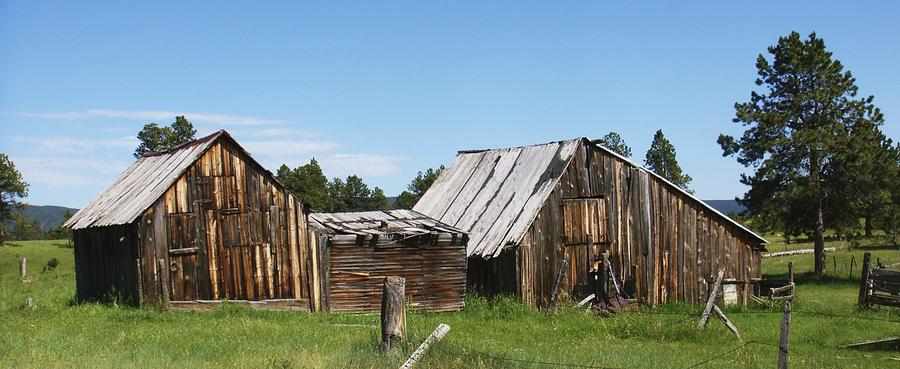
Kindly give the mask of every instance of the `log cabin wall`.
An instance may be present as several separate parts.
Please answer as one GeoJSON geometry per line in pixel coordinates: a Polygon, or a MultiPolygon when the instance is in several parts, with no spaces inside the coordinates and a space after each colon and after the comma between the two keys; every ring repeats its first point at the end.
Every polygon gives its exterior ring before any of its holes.
{"type": "Polygon", "coordinates": [[[434,233],[400,240],[389,237],[370,237],[350,235],[334,235],[326,238],[329,264],[327,303],[329,312],[373,312],[380,310],[383,281],[386,276],[399,276],[406,279],[405,293],[412,307],[433,311],[455,311],[463,309],[465,305],[466,277],[465,236],[434,233]]]}
{"type": "Polygon", "coordinates": [[[141,299],[148,302],[162,299],[162,288],[167,289],[171,301],[217,300],[294,300],[310,309],[310,277],[312,262],[306,213],[302,203],[292,196],[228,136],[222,136],[189,167],[139,219],[140,246],[137,255],[140,265],[141,299]],[[163,260],[166,270],[160,270],[159,260],[163,260]]]}
{"type": "MultiPolygon", "coordinates": [[[[747,299],[746,294],[752,293],[751,284],[761,277],[759,243],[744,232],[670,185],[641,169],[596,147],[585,140],[516,249],[518,261],[518,295],[525,301],[538,306],[546,306],[550,298],[553,282],[560,260],[568,259],[568,269],[564,275],[562,289],[574,295],[584,295],[592,262],[601,252],[608,252],[616,276],[624,285],[630,297],[635,297],[651,305],[672,302],[698,303],[705,300],[708,286],[720,268],[725,268],[725,279],[738,285],[739,299],[747,299]]],[[[503,284],[507,277],[493,281],[495,285],[503,284]]]]}

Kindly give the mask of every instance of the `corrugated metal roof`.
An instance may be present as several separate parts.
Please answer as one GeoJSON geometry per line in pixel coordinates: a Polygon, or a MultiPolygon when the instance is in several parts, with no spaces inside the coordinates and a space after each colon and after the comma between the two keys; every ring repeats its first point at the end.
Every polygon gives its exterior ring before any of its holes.
{"type": "Polygon", "coordinates": [[[72,216],[63,226],[78,229],[126,224],[133,222],[163,194],[220,136],[228,134],[224,131],[219,131],[210,135],[161,153],[148,153],[136,161],[97,197],[72,216]]]}
{"type": "Polygon", "coordinates": [[[415,211],[409,210],[392,210],[388,211],[343,212],[333,213],[316,213],[310,214],[310,226],[336,234],[367,235],[384,235],[388,234],[407,235],[415,235],[433,233],[464,234],[464,232],[450,225],[444,224],[415,211]]]}
{"type": "MultiPolygon", "coordinates": [[[[565,171],[578,147],[584,142],[589,142],[585,137],[531,146],[490,150],[460,151],[454,164],[443,173],[412,209],[447,224],[453,225],[468,233],[470,237],[466,254],[492,257],[499,255],[505,245],[518,243],[522,238],[565,171]]],[[[601,146],[596,146],[633,166],[649,173],[757,239],[763,243],[768,241],[662,177],[601,146]]]]}
{"type": "Polygon", "coordinates": [[[538,145],[493,150],[460,152],[454,164],[441,175],[415,206],[414,210],[456,227],[468,233],[467,255],[478,255],[489,257],[499,255],[505,245],[519,242],[561,177],[581,142],[581,138],[538,145]]]}

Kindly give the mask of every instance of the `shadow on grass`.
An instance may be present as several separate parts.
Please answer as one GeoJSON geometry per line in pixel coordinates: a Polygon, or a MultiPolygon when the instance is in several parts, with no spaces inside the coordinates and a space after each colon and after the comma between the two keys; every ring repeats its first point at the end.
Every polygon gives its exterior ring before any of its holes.
{"type": "MultiPolygon", "coordinates": [[[[847,279],[846,277],[836,276],[832,274],[827,274],[821,277],[817,277],[814,272],[805,272],[801,273],[795,273],[795,284],[800,285],[838,286],[858,286],[859,282],[858,276],[854,276],[853,279],[847,279]]],[[[767,282],[782,282],[787,283],[789,279],[788,273],[775,273],[771,274],[766,274],[765,278],[767,282]]]]}
{"type": "Polygon", "coordinates": [[[858,251],[867,251],[890,250],[900,250],[900,246],[896,245],[890,245],[887,244],[883,245],[877,245],[859,246],[851,248],[849,250],[858,251]]]}

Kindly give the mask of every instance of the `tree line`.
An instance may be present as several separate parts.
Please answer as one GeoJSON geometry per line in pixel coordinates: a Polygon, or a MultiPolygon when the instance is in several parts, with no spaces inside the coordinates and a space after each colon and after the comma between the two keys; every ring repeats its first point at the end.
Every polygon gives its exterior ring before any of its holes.
{"type": "MultiPolygon", "coordinates": [[[[740,181],[749,188],[737,201],[747,209],[741,219],[758,231],[783,233],[787,238],[810,237],[815,245],[815,271],[820,275],[825,272],[824,247],[826,229],[833,230],[838,237],[873,237],[879,232],[895,243],[900,224],[900,146],[880,130],[886,119],[874,102],[874,96],[860,96],[855,79],[825,46],[824,40],[813,33],[805,38],[794,32],[781,38],[756,58],[757,77],[748,101],[734,103],[734,121],[743,131],[738,137],[722,133],[716,141],[725,157],[733,157],[750,172],[740,175],[740,181]]],[[[290,191],[309,204],[314,211],[333,212],[411,208],[444,170],[443,166],[420,171],[393,203],[379,187],[370,187],[357,175],[327,179],[315,158],[308,163],[292,168],[282,164],[275,177],[290,191]]],[[[7,156],[0,153],[0,244],[6,236],[5,224],[13,219],[15,238],[36,235],[34,224],[14,219],[21,199],[27,195],[28,186],[7,156]]],[[[133,154],[138,158],[147,152],[164,151],[195,139],[196,131],[184,116],[179,116],[171,125],[162,127],[150,122],[136,135],[141,142],[133,154]]],[[[689,192],[692,179],[679,165],[674,145],[658,129],[643,160],[646,167],[689,192]]],[[[623,157],[631,157],[631,150],[619,134],[612,131],[597,141],[623,157]]]]}
{"type": "MultiPolygon", "coordinates": [[[[14,241],[25,240],[70,239],[72,233],[71,229],[64,227],[60,224],[46,229],[38,219],[29,219],[19,212],[13,212],[7,220],[5,224],[9,226],[9,232],[5,234],[6,240],[14,241]]],[[[65,216],[66,220],[74,214],[67,209],[65,216]]]]}

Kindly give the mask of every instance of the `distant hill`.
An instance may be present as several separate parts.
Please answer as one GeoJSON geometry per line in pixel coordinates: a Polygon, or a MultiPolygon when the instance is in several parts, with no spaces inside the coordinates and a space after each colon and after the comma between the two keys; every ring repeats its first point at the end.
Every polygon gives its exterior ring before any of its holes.
{"type": "Polygon", "coordinates": [[[49,205],[40,206],[32,205],[28,205],[20,212],[30,221],[36,218],[44,230],[59,226],[65,219],[65,215],[66,211],[70,211],[74,214],[78,209],[49,205]]]}
{"type": "Polygon", "coordinates": [[[704,200],[707,204],[724,214],[727,214],[731,212],[740,213],[746,210],[746,208],[734,200],[704,200]]]}

